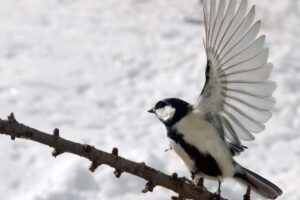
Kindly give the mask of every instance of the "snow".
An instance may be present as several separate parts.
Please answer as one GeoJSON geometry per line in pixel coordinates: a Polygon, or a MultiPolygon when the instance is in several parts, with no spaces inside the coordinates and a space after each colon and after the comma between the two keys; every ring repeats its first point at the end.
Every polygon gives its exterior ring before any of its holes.
{"type": "MultiPolygon", "coordinates": [[[[18,121],[49,133],[55,128],[60,128],[62,137],[83,143],[89,143],[109,152],[114,146],[118,147],[121,155],[139,162],[144,161],[151,166],[169,174],[176,171],[181,175],[189,176],[185,166],[172,151],[164,152],[168,145],[164,128],[158,120],[146,112],[157,100],[167,97],[177,97],[194,103],[204,83],[205,56],[202,42],[203,24],[197,22],[202,21],[202,9],[197,0],[178,0],[173,2],[165,0],[105,0],[99,1],[57,0],[51,1],[29,0],[0,0],[0,115],[2,119],[13,110],[18,121]]],[[[300,128],[300,67],[298,66],[300,49],[300,2],[293,0],[280,0],[266,1],[252,0],[256,5],[258,15],[263,19],[263,33],[267,35],[267,42],[270,49],[270,57],[275,66],[271,79],[276,81],[278,85],[275,95],[277,100],[274,116],[267,124],[267,129],[253,142],[245,144],[250,148],[237,159],[244,166],[266,177],[280,186],[285,193],[280,199],[296,200],[300,198],[298,190],[300,167],[300,136],[298,132],[300,128]]],[[[103,165],[93,174],[87,170],[90,163],[86,160],[66,154],[53,159],[50,148],[31,142],[18,139],[12,143],[7,136],[0,135],[0,198],[8,200],[77,200],[108,199],[112,200],[151,199],[168,199],[174,193],[158,187],[151,194],[141,194],[145,181],[124,173],[119,180],[113,177],[113,169],[103,165]]],[[[241,199],[244,192],[238,184],[231,180],[225,180],[222,191],[224,196],[233,199],[241,199]]],[[[210,190],[215,191],[218,184],[206,181],[210,190]]]]}

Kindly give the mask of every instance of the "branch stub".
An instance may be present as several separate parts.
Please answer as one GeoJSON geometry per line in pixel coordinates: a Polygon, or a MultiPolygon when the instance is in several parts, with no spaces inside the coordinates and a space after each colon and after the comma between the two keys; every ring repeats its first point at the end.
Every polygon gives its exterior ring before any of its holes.
{"type": "Polygon", "coordinates": [[[59,132],[60,132],[58,128],[55,128],[53,131],[53,135],[59,137],[59,132]]]}
{"type": "Polygon", "coordinates": [[[122,173],[124,172],[118,169],[115,169],[114,174],[116,178],[120,178],[122,173]]]}
{"type": "Polygon", "coordinates": [[[17,122],[15,118],[13,111],[12,113],[9,113],[11,114],[7,116],[7,119],[9,123],[12,123],[17,122]]]}
{"type": "Polygon", "coordinates": [[[99,162],[93,161],[92,160],[91,167],[90,165],[89,169],[92,173],[96,171],[95,170],[102,164],[97,163],[99,162]]]}
{"type": "Polygon", "coordinates": [[[173,180],[177,181],[178,177],[178,174],[177,173],[173,173],[171,176],[172,180],[173,180]]]}
{"type": "Polygon", "coordinates": [[[84,147],[84,151],[87,153],[91,153],[93,147],[91,145],[85,144],[84,147]]]}
{"type": "Polygon", "coordinates": [[[112,150],[112,155],[116,157],[118,157],[118,148],[114,147],[112,150]]]}
{"type": "Polygon", "coordinates": [[[55,148],[52,152],[52,156],[56,158],[57,156],[63,153],[63,151],[56,149],[55,148]]]}
{"type": "Polygon", "coordinates": [[[156,186],[158,184],[156,184],[152,181],[148,181],[145,185],[145,187],[142,191],[142,193],[153,192],[153,190],[156,186]]]}

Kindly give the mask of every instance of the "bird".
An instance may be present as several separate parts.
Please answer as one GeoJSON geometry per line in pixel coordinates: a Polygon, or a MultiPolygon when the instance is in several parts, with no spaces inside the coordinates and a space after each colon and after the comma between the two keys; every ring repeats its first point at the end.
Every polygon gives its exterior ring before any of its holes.
{"type": "Polygon", "coordinates": [[[272,116],[272,110],[276,101],[272,95],[278,85],[273,81],[269,80],[273,67],[272,63],[268,61],[269,50],[265,45],[265,35],[260,35],[261,20],[255,19],[255,5],[250,6],[248,0],[202,0],[203,7],[205,34],[203,41],[207,60],[205,72],[205,84],[195,103],[191,104],[178,98],[168,98],[160,100],[148,112],[153,113],[165,125],[170,146],[181,158],[193,177],[198,176],[219,182],[218,193],[221,193],[221,184],[225,178],[232,178],[256,191],[261,196],[270,199],[275,199],[282,194],[282,189],[256,173],[244,167],[234,159],[248,148],[243,145],[243,141],[251,141],[255,139],[253,134],[262,132],[265,128],[265,124],[272,116]]]}

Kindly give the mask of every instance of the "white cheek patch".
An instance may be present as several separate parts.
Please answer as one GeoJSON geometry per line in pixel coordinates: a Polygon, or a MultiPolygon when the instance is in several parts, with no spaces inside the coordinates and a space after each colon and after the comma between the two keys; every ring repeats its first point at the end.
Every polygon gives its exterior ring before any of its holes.
{"type": "Polygon", "coordinates": [[[176,109],[170,106],[166,106],[162,108],[156,110],[156,115],[157,113],[158,118],[164,121],[167,121],[173,118],[174,115],[176,110],[174,110],[176,109]]]}

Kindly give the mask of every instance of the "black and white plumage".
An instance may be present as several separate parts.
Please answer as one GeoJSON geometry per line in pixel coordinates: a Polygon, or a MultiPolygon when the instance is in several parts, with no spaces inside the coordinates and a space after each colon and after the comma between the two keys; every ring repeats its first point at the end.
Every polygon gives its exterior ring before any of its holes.
{"type": "Polygon", "coordinates": [[[259,133],[266,127],[262,125],[272,117],[271,111],[275,103],[275,99],[271,97],[277,85],[268,79],[273,67],[268,61],[268,48],[264,48],[265,36],[258,36],[261,22],[255,20],[255,5],[248,9],[248,0],[230,0],[210,0],[210,5],[207,1],[203,1],[205,29],[205,40],[204,44],[207,58],[206,75],[205,85],[195,105],[190,104],[179,99],[171,98],[159,101],[150,112],[155,114],[166,127],[171,146],[184,162],[193,175],[199,175],[211,179],[222,181],[223,178],[230,177],[234,178],[245,184],[250,186],[261,195],[267,198],[275,199],[283,192],[274,184],[238,164],[233,158],[247,148],[242,145],[242,140],[249,141],[254,139],[253,133],[259,133]]]}

